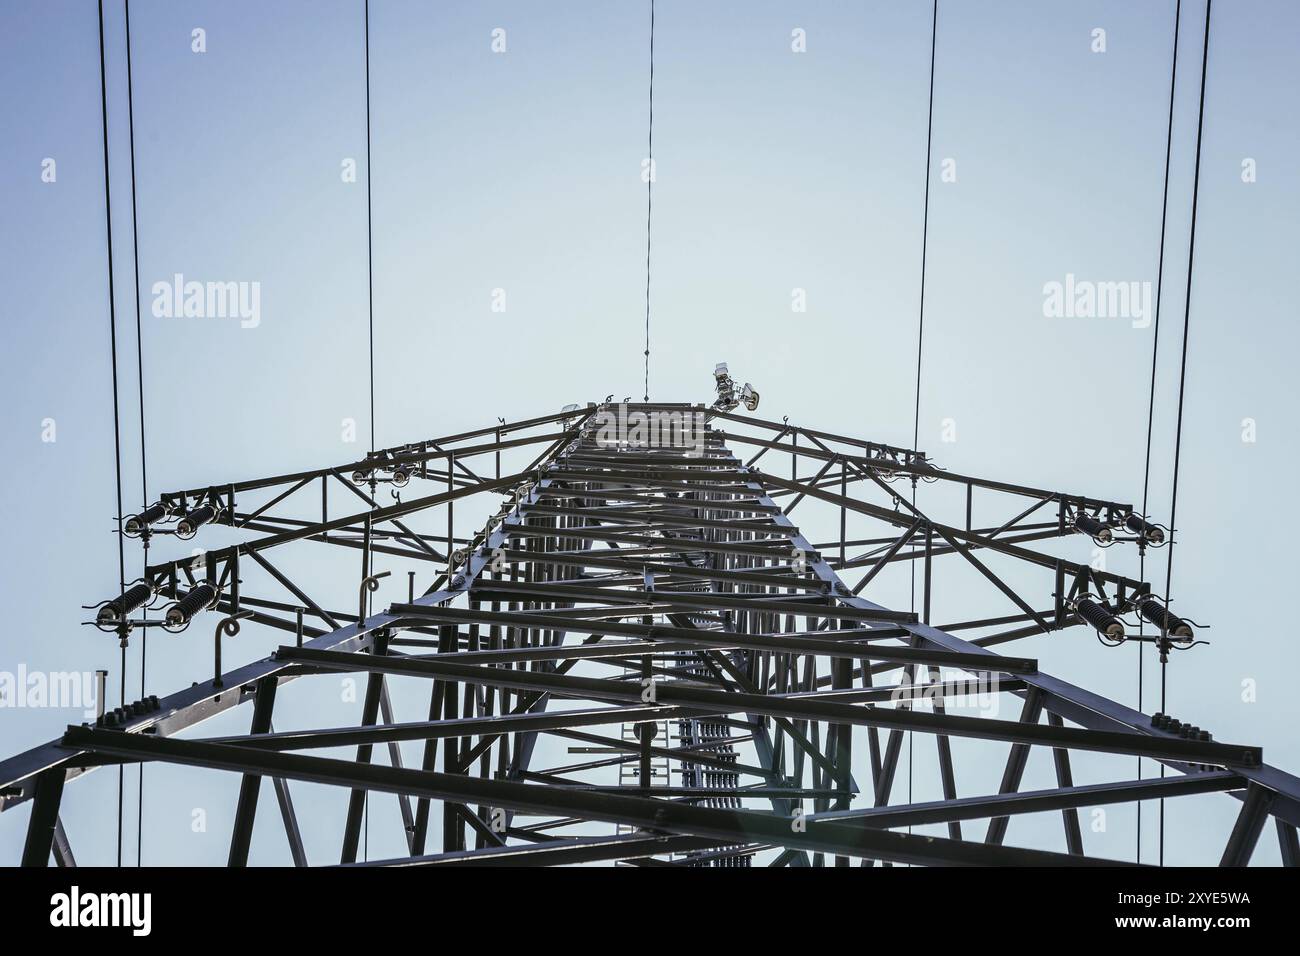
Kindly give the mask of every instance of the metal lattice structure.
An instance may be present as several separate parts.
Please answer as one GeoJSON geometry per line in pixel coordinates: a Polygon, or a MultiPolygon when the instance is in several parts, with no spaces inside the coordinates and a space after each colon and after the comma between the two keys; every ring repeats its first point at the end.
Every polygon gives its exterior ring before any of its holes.
{"type": "Polygon", "coordinates": [[[1142,639],[1164,655],[1192,643],[1193,627],[1161,605],[1146,583],[1072,562],[1034,546],[1077,534],[1142,548],[1163,544],[1167,533],[1125,504],[942,471],[923,454],[699,405],[602,404],[389,449],[337,467],[173,492],[125,527],[145,540],[227,524],[242,542],[147,566],[145,579],[97,612],[100,626],[127,641],[139,627],[193,628],[196,660],[206,661],[201,631],[217,626],[213,676],[177,693],[124,706],[0,765],[0,810],[33,802],[22,863],[73,862],[60,811],[66,783],[97,768],[142,760],[242,775],[228,862],[246,864],[263,777],[275,788],[294,863],[308,863],[290,787],[301,780],[350,790],[337,859],[311,861],[356,863],[368,792],[396,794],[408,856],[379,862],[410,865],[626,862],[694,866],[805,865],[856,860],[914,864],[1115,864],[1089,856],[1078,816],[1082,808],[1220,792],[1241,800],[1235,827],[1221,836],[1224,865],[1245,865],[1271,816],[1288,866],[1299,859],[1300,779],[1264,764],[1260,748],[1223,742],[1165,715],[1147,715],[1040,671],[1036,661],[990,649],[1023,637],[1076,628],[1111,644],[1142,639]],[[275,703],[292,682],[333,674],[365,675],[361,725],[274,732],[275,703]],[[932,625],[933,564],[942,559],[971,568],[1011,612],[932,625]],[[339,608],[273,562],[277,547],[350,548],[361,566],[339,608]],[[895,803],[900,755],[908,732],[936,738],[941,801],[895,803]],[[1075,785],[1070,756],[1083,750],[1159,760],[1165,776],[1075,785]],[[1004,769],[996,793],[963,796],[951,738],[978,738],[1004,769]],[[220,644],[243,620],[285,633],[285,644],[269,656],[223,673],[220,644]],[[1007,846],[1010,817],[1059,810],[1062,851],[1007,846]],[[864,595],[889,567],[915,569],[918,611],[892,611],[864,595]],[[971,680],[1013,705],[1018,720],[952,713],[971,680]],[[374,611],[380,564],[413,566],[407,599],[374,611]],[[204,738],[192,733],[205,719],[249,702],[249,734],[204,738]],[[790,517],[805,500],[838,521],[838,538],[814,544],[790,517]],[[1021,786],[1032,747],[1051,749],[1058,786],[1025,792],[1021,786]],[[918,482],[943,483],[959,515],[947,520],[914,504],[918,482]],[[399,721],[388,689],[397,681],[420,687],[428,711],[399,721]],[[487,498],[491,517],[475,534],[456,537],[454,515],[487,498]],[[402,742],[422,748],[419,766],[402,766],[402,742]],[[556,743],[569,746],[569,764],[543,764],[556,743]],[[849,519],[880,531],[850,540],[849,519]],[[901,831],[946,824],[946,838],[901,831]],[[311,752],[354,746],[351,761],[311,752]],[[143,614],[152,601],[169,602],[162,616],[143,614]],[[392,485],[394,504],[380,504],[380,486],[392,485]],[[1019,568],[1013,586],[994,564],[1019,568]],[[790,478],[768,470],[786,459],[790,478]]]}

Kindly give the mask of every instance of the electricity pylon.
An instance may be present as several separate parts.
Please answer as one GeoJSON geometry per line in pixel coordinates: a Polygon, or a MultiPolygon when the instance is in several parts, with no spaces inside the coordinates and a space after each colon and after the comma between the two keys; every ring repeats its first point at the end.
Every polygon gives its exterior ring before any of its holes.
{"type": "Polygon", "coordinates": [[[168,493],[124,528],[148,544],[229,527],[241,542],[149,565],[143,579],[95,611],[96,625],[127,643],[144,628],[190,629],[196,671],[214,665],[192,688],[123,705],[49,743],[0,763],[0,810],[33,801],[23,864],[71,863],[73,826],[108,826],[110,809],[64,803],[64,784],[106,765],[153,761],[241,775],[228,861],[247,863],[263,777],[275,788],[293,863],[309,863],[300,829],[291,786],[301,780],[348,790],[343,827],[326,863],[356,863],[369,793],[395,794],[406,853],[378,864],[662,862],[696,866],[880,863],[1066,865],[1105,862],[1087,854],[1080,809],[1217,792],[1241,801],[1234,828],[1220,837],[1224,865],[1245,865],[1271,815],[1287,866],[1297,863],[1300,779],[1263,763],[1260,748],[1227,743],[1168,715],[1147,715],[1041,671],[1034,659],[991,650],[1024,637],[1067,631],[1112,645],[1139,641],[1164,658],[1195,643],[1195,624],[1170,612],[1146,583],[1037,549],[1072,534],[1140,549],[1167,546],[1173,534],[1126,504],[943,471],[921,453],[698,405],[606,403],[383,450],[335,467],[168,493]],[[294,683],[341,674],[366,676],[360,724],[274,732],[272,718],[294,683]],[[1007,606],[937,627],[931,622],[940,559],[966,568],[1007,606]],[[286,573],[273,557],[311,545],[357,561],[345,595],[328,602],[318,581],[286,573]],[[899,804],[897,780],[906,735],[933,737],[939,800],[899,804]],[[1167,772],[1135,779],[1132,759],[1109,759],[1109,782],[1075,785],[1070,758],[1080,751],[1150,758],[1167,772]],[[1058,849],[1009,846],[1010,818],[1045,811],[1062,815],[1058,849]],[[225,672],[220,650],[240,626],[284,640],[270,655],[225,672]],[[964,794],[957,740],[1003,768],[997,792],[964,794]],[[868,598],[893,571],[914,569],[918,611],[894,611],[868,598]],[[186,733],[210,717],[251,703],[249,733],[212,739],[186,733]],[[1032,747],[1051,750],[1057,786],[1027,791],[1022,785],[1032,747]],[[972,690],[1015,710],[1015,719],[955,712],[972,690]],[[944,484],[952,518],[917,505],[919,483],[944,484]],[[839,530],[816,544],[790,518],[803,502],[811,520],[839,530]],[[455,517],[487,499],[482,529],[458,536],[455,517]],[[420,693],[419,714],[396,714],[396,686],[420,693]],[[406,598],[373,609],[379,591],[399,586],[408,568],[406,598]],[[403,766],[402,743],[419,752],[419,765],[403,766]],[[347,747],[354,760],[312,753],[347,747]],[[557,765],[562,744],[581,759],[557,765]],[[940,824],[944,837],[909,831],[940,824]],[[215,648],[197,633],[213,626],[215,648]]]}

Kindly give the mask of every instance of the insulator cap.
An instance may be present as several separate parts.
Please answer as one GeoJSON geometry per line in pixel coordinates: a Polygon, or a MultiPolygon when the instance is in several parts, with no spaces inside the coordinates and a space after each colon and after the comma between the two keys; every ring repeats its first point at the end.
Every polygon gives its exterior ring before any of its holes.
{"type": "Polygon", "coordinates": [[[1075,522],[1076,529],[1102,543],[1110,543],[1113,539],[1113,529],[1107,524],[1094,516],[1081,512],[1077,516],[1075,522]]]}
{"type": "Polygon", "coordinates": [[[1162,544],[1165,540],[1165,533],[1163,529],[1147,521],[1139,515],[1131,514],[1125,519],[1125,526],[1131,533],[1143,535],[1150,544],[1162,544]]]}
{"type": "Polygon", "coordinates": [[[216,509],[210,505],[203,505],[190,510],[178,523],[175,533],[184,538],[192,537],[200,527],[213,519],[216,515],[216,509]]]}
{"type": "Polygon", "coordinates": [[[1118,619],[1107,605],[1090,598],[1080,598],[1076,603],[1076,610],[1080,617],[1108,639],[1114,641],[1123,641],[1126,636],[1123,622],[1118,619]]]}
{"type": "Polygon", "coordinates": [[[165,517],[167,513],[166,506],[159,502],[150,506],[138,514],[127,517],[124,523],[124,532],[131,536],[139,536],[151,525],[165,517]]]}
{"type": "Polygon", "coordinates": [[[96,621],[99,625],[112,625],[120,623],[133,612],[151,599],[154,593],[152,587],[146,583],[142,582],[131,586],[119,597],[103,605],[98,611],[96,621]]]}
{"type": "Polygon", "coordinates": [[[182,597],[167,609],[165,618],[167,626],[180,627],[189,622],[196,613],[209,607],[215,602],[217,595],[216,589],[211,585],[205,582],[198,585],[182,597]]]}
{"type": "Polygon", "coordinates": [[[1194,631],[1188,623],[1170,612],[1165,605],[1151,597],[1147,597],[1138,603],[1138,612],[1141,617],[1160,628],[1162,632],[1173,638],[1191,640],[1194,636],[1194,631]]]}

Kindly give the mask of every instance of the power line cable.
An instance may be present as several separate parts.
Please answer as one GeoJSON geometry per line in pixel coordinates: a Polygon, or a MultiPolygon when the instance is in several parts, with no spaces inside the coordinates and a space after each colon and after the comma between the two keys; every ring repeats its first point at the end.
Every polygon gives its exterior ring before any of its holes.
{"type": "MultiPolygon", "coordinates": [[[[369,348],[370,402],[370,452],[374,453],[376,445],[375,430],[374,322],[373,291],[373,250],[372,165],[370,43],[369,0],[364,1],[364,16],[366,131],[367,272],[368,284],[369,348]]],[[[364,815],[364,844],[363,859],[368,860],[369,812],[369,792],[364,795],[363,811],[364,815]]],[[[369,574],[369,556],[367,556],[367,569],[363,574],[369,574]]]]}
{"type": "MultiPolygon", "coordinates": [[[[104,175],[104,190],[109,307],[111,375],[113,399],[113,413],[119,579],[121,593],[125,591],[125,569],[121,449],[116,327],[115,293],[114,284],[108,134],[103,0],[98,1],[99,60],[101,87],[101,115],[104,175]]],[[[117,866],[122,866],[124,772],[123,767],[119,766],[117,809],[118,814],[117,837],[117,866]]],[[[120,702],[125,706],[126,684],[126,640],[121,641],[120,702]]]]}
{"type": "Polygon", "coordinates": [[[367,250],[369,349],[370,429],[370,452],[374,452],[376,446],[375,433],[374,330],[373,283],[373,246],[371,172],[371,107],[370,84],[370,35],[369,0],[365,0],[364,9],[365,31],[366,151],[367,250]]]}
{"type": "MultiPolygon", "coordinates": [[[[134,271],[135,310],[139,407],[141,490],[142,507],[149,507],[144,385],[138,232],[138,213],[134,129],[133,86],[129,0],[124,1],[130,170],[131,174],[132,243],[134,271]]],[[[138,769],[137,865],[142,865],[143,799],[144,762],[140,762],[138,769]]],[[[140,676],[140,699],[146,697],[147,645],[147,628],[141,631],[140,676]]],[[[148,562],[148,537],[143,537],[143,564],[146,573],[148,562]]],[[[142,613],[146,620],[149,611],[145,608],[142,613]]]]}
{"type": "Polygon", "coordinates": [[[937,32],[937,14],[938,0],[934,0],[932,15],[932,35],[930,65],[924,198],[919,310],[916,384],[913,447],[914,451],[919,441],[919,409],[920,405],[926,273],[928,254],[928,216],[931,172],[935,67],[937,32]]]}
{"type": "MultiPolygon", "coordinates": [[[[1207,0],[1206,6],[1201,77],[1199,99],[1192,201],[1189,236],[1187,278],[1184,308],[1184,323],[1181,351],[1175,446],[1170,507],[1170,534],[1166,575],[1165,604],[1170,604],[1174,548],[1177,527],[1176,519],[1185,397],[1191,298],[1193,276],[1205,105],[1212,0],[1207,0]]],[[[1161,712],[1167,712],[1167,654],[1162,654],[1161,667],[1161,712]]],[[[1164,835],[1165,829],[1164,800],[1161,799],[1159,820],[1160,832],[1159,864],[1164,865],[1164,835]]],[[[1161,763],[1161,778],[1165,775],[1165,765],[1161,763]]]]}
{"type": "MultiPolygon", "coordinates": [[[[1172,137],[1178,54],[1178,43],[1181,8],[1181,0],[1177,0],[1174,21],[1164,173],[1162,192],[1162,207],[1153,327],[1153,338],[1142,503],[1142,517],[1146,519],[1148,511],[1155,396],[1157,376],[1157,365],[1167,219],[1172,137]]],[[[1138,699],[1137,709],[1142,712],[1144,697],[1144,642],[1139,640],[1137,669],[1138,699]]],[[[1140,801],[1138,807],[1136,841],[1136,861],[1141,861],[1142,815],[1140,801]]],[[[1139,549],[1139,580],[1145,580],[1145,544],[1139,549]]],[[[1142,757],[1137,759],[1138,780],[1142,778],[1142,757]]],[[[1139,615],[1139,636],[1143,633],[1144,622],[1139,615]]]]}
{"type": "Polygon", "coordinates": [[[654,0],[650,0],[649,89],[648,151],[646,172],[647,188],[646,249],[645,338],[644,358],[645,366],[644,401],[649,402],[650,330],[651,286],[651,247],[652,193],[655,174],[653,155],[654,83],[654,51],[655,5],[654,0]]]}
{"type": "MultiPolygon", "coordinates": [[[[923,214],[923,229],[918,322],[918,345],[917,352],[913,450],[917,448],[919,441],[919,417],[921,389],[926,271],[928,255],[928,217],[931,171],[935,66],[937,35],[937,14],[938,0],[934,0],[932,11],[932,29],[928,103],[927,136],[923,214]]],[[[913,791],[913,733],[908,731],[908,797],[911,804],[913,791]]],[[[910,571],[911,579],[911,610],[915,613],[916,599],[915,589],[916,579],[915,561],[911,561],[910,571]]],[[[914,510],[916,503],[916,480],[914,475],[912,482],[912,503],[914,510]]],[[[915,544],[910,548],[915,553],[915,544]]]]}

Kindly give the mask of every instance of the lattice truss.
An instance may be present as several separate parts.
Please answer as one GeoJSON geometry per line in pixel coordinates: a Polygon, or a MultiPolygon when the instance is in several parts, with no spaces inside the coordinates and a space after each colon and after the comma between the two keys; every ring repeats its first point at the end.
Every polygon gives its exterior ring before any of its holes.
{"type": "Polygon", "coordinates": [[[341,831],[327,862],[357,863],[364,820],[399,830],[406,852],[385,865],[627,863],[696,866],[906,864],[1072,864],[1094,862],[1079,815],[1087,808],[1219,792],[1241,801],[1234,827],[1220,837],[1224,865],[1246,864],[1270,815],[1287,865],[1297,863],[1300,780],[1263,763],[1260,748],[1223,742],[1165,715],[1150,716],[1041,672],[1035,660],[993,652],[992,646],[1058,630],[1092,643],[1148,642],[1162,655],[1193,643],[1195,624],[1171,614],[1144,583],[1039,549],[1072,535],[1142,549],[1166,544],[1169,532],[1124,504],[947,472],[918,453],[698,405],[597,405],[385,450],[337,467],[170,493],[124,526],[156,553],[174,537],[227,535],[231,543],[148,565],[144,578],[93,612],[99,627],[129,642],[145,628],[186,629],[198,683],[178,693],[121,707],[0,765],[0,809],[33,802],[23,863],[73,862],[60,812],[65,783],[103,766],[157,761],[241,776],[228,862],[247,863],[263,777],[275,791],[293,863],[308,863],[298,818],[328,806],[341,831]],[[276,732],[271,720],[296,687],[349,674],[364,684],[360,724],[341,726],[313,708],[311,725],[276,732]],[[936,565],[964,568],[977,610],[934,627],[936,565]],[[1047,811],[1060,817],[1056,851],[1007,845],[1009,819],[1047,811]],[[655,441],[603,427],[615,414],[693,420],[701,430],[655,441]],[[343,574],[287,573],[289,551],[306,546],[349,558],[343,574]],[[282,646],[253,663],[223,673],[220,650],[278,634],[282,646]],[[916,737],[914,776],[937,778],[933,799],[907,803],[899,759],[916,737]],[[200,723],[248,702],[248,734],[201,737],[200,723]],[[1021,789],[1032,748],[1052,755],[1056,787],[1021,789]],[[915,610],[891,610],[871,600],[890,580],[915,594],[915,610]],[[980,774],[953,755],[956,746],[1001,780],[995,792],[962,793],[980,774]],[[973,688],[999,702],[1001,717],[959,706],[973,688]],[[800,509],[832,530],[815,544],[791,518],[800,509]],[[1071,759],[1127,754],[1087,765],[1099,782],[1075,784],[1071,759]],[[303,783],[330,785],[334,800],[293,801],[303,783]],[[491,514],[479,531],[457,536],[456,516],[491,514]],[[1135,754],[1163,764],[1161,776],[1136,774],[1135,754]]]}

